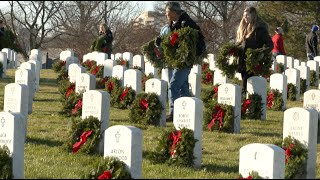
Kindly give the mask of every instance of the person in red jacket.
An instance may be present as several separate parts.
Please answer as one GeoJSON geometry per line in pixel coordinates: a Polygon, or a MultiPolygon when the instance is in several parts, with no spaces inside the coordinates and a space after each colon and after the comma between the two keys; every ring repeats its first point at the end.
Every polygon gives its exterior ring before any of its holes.
{"type": "Polygon", "coordinates": [[[276,34],[272,37],[273,45],[274,43],[274,48],[272,50],[272,59],[275,60],[277,55],[286,55],[286,53],[284,49],[283,36],[282,38],[283,34],[283,29],[281,27],[277,27],[275,30],[276,34]]]}

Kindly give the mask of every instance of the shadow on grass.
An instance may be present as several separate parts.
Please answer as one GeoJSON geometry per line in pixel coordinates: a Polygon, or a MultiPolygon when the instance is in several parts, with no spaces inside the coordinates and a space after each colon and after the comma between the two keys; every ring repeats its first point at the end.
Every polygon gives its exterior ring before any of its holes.
{"type": "Polygon", "coordinates": [[[62,146],[64,142],[60,141],[45,139],[30,137],[32,138],[28,137],[27,138],[26,142],[29,143],[37,145],[46,145],[50,147],[62,146]]]}
{"type": "Polygon", "coordinates": [[[236,165],[232,166],[226,166],[215,164],[202,164],[201,166],[201,170],[206,169],[207,172],[216,173],[221,173],[221,172],[229,174],[232,173],[237,173],[239,170],[239,166],[236,165]]]}
{"type": "Polygon", "coordinates": [[[267,137],[272,137],[270,138],[275,137],[281,137],[282,135],[282,133],[268,132],[262,132],[258,131],[260,132],[245,132],[248,134],[252,134],[256,136],[267,137]]]}
{"type": "Polygon", "coordinates": [[[58,84],[56,79],[42,78],[40,78],[39,83],[40,86],[43,85],[57,87],[58,84]]]}
{"type": "Polygon", "coordinates": [[[38,98],[40,99],[36,98],[35,97],[34,101],[43,102],[56,102],[59,100],[55,99],[50,99],[38,98]]]}

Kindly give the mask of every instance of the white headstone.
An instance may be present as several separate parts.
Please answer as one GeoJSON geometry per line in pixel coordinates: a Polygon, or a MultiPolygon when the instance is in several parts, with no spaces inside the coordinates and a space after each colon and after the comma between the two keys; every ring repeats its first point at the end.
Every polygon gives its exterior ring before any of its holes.
{"type": "Polygon", "coordinates": [[[289,70],[289,68],[294,68],[294,61],[293,57],[289,56],[287,56],[287,62],[286,66],[289,70]]]}
{"type": "Polygon", "coordinates": [[[214,55],[215,54],[208,54],[209,65],[209,69],[212,71],[216,71],[214,70],[218,69],[215,64],[214,55]]]}
{"type": "Polygon", "coordinates": [[[30,61],[26,61],[35,65],[35,74],[34,72],[35,76],[35,91],[38,91],[39,90],[40,74],[40,69],[41,71],[40,66],[41,66],[39,62],[35,60],[28,60],[30,61]]]}
{"type": "Polygon", "coordinates": [[[20,122],[22,121],[20,113],[0,112],[0,146],[6,145],[9,149],[10,151],[10,155],[12,158],[12,165],[13,175],[15,179],[23,179],[24,177],[24,144],[25,134],[23,124],[20,122]]]}
{"type": "Polygon", "coordinates": [[[15,72],[15,83],[23,85],[26,85],[28,90],[27,91],[28,104],[27,107],[28,114],[31,114],[32,112],[33,94],[34,89],[33,86],[32,73],[30,69],[28,69],[18,68],[15,72]]]}
{"type": "Polygon", "coordinates": [[[132,68],[133,66],[133,54],[130,52],[125,52],[122,54],[122,58],[127,61],[129,62],[129,68],[132,68]]]}
{"type": "Polygon", "coordinates": [[[153,66],[150,62],[145,62],[145,73],[148,77],[149,74],[151,74],[155,77],[153,78],[159,78],[158,71],[158,69],[154,67],[153,66]]]}
{"type": "Polygon", "coordinates": [[[191,69],[190,74],[191,72],[196,73],[200,75],[201,75],[202,71],[202,66],[198,64],[194,65],[193,66],[191,69]]]}
{"type": "Polygon", "coordinates": [[[270,88],[275,90],[279,90],[280,94],[281,92],[282,94],[283,103],[282,110],[284,110],[286,109],[287,95],[287,76],[284,74],[279,73],[275,73],[270,76],[270,88]]]}
{"type": "Polygon", "coordinates": [[[32,99],[35,95],[36,89],[36,81],[35,68],[35,64],[33,63],[27,62],[23,62],[20,66],[19,68],[22,69],[26,69],[30,70],[31,74],[31,83],[27,85],[30,86],[31,86],[32,90],[32,99]]]}
{"type": "Polygon", "coordinates": [[[300,98],[300,70],[299,70],[295,68],[291,68],[286,70],[285,69],[285,73],[287,77],[287,84],[291,83],[296,86],[296,100],[299,100],[300,98]]]}
{"type": "Polygon", "coordinates": [[[217,69],[216,69],[214,73],[214,76],[213,85],[218,84],[222,85],[221,84],[229,83],[229,82],[228,78],[224,75],[223,75],[221,70],[217,69]]]}
{"type": "Polygon", "coordinates": [[[113,68],[112,73],[112,77],[115,77],[121,80],[120,81],[121,86],[124,86],[124,73],[127,69],[127,68],[121,65],[115,65],[113,68]]]}
{"type": "Polygon", "coordinates": [[[104,155],[104,157],[109,156],[117,157],[126,164],[130,172],[133,179],[138,179],[142,178],[142,150],[143,146],[142,145],[143,139],[142,131],[138,128],[131,126],[116,125],[108,128],[105,132],[104,155]]]}
{"type": "Polygon", "coordinates": [[[166,111],[167,93],[167,84],[164,80],[160,80],[156,78],[150,78],[152,79],[148,79],[145,83],[145,92],[148,93],[156,93],[158,96],[161,102],[164,109],[163,110],[161,115],[160,126],[166,127],[166,111]]]}
{"type": "Polygon", "coordinates": [[[78,93],[85,92],[91,90],[95,90],[96,88],[96,79],[94,75],[87,73],[82,73],[78,76],[77,77],[75,85],[75,92],[78,93]]]}
{"type": "Polygon", "coordinates": [[[191,96],[192,96],[200,99],[201,87],[201,74],[196,73],[192,72],[191,71],[188,77],[189,86],[189,90],[191,96]]]}
{"type": "Polygon", "coordinates": [[[250,172],[255,171],[264,179],[285,179],[285,151],[281,147],[271,144],[251,143],[253,144],[248,144],[240,148],[239,169],[239,173],[244,177],[248,177],[250,172]]]}
{"type": "Polygon", "coordinates": [[[315,84],[309,84],[312,86],[318,86],[319,82],[318,84],[319,74],[319,62],[313,60],[309,60],[308,62],[307,60],[307,65],[310,69],[310,71],[315,71],[316,75],[315,84]]]}
{"type": "Polygon", "coordinates": [[[247,98],[249,94],[253,94],[255,93],[261,96],[263,105],[262,104],[262,108],[263,106],[262,111],[263,109],[261,117],[262,120],[266,120],[266,111],[267,89],[267,81],[265,78],[256,76],[251,76],[253,77],[248,78],[247,83],[247,98]]]}
{"type": "Polygon", "coordinates": [[[133,60],[132,64],[133,62],[133,67],[138,66],[136,67],[141,67],[142,68],[142,72],[144,72],[144,56],[140,55],[137,55],[133,56],[133,60]]]}
{"type": "Polygon", "coordinates": [[[1,62],[3,67],[2,68],[2,74],[0,74],[1,76],[1,78],[6,78],[6,74],[7,64],[7,53],[5,52],[0,52],[0,62],[1,62]]]}
{"type": "Polygon", "coordinates": [[[82,74],[80,73],[85,73],[87,71],[86,68],[81,65],[76,63],[73,63],[69,65],[68,76],[69,76],[69,80],[71,83],[75,83],[78,75],[82,74]]]}
{"type": "Polygon", "coordinates": [[[300,65],[300,60],[298,59],[294,59],[294,68],[296,68],[297,69],[300,65]]]}
{"type": "Polygon", "coordinates": [[[112,76],[113,67],[116,65],[116,61],[109,59],[105,60],[103,63],[104,69],[103,76],[105,77],[109,76],[107,77],[110,77],[112,76]]]}
{"type": "Polygon", "coordinates": [[[107,53],[99,52],[97,55],[96,60],[97,64],[101,64],[102,63],[107,59],[108,59],[108,54],[107,53]]]}
{"type": "MultiPolygon", "coordinates": [[[[276,59],[278,65],[279,63],[283,65],[284,67],[284,71],[286,69],[287,65],[287,56],[285,55],[278,55],[277,54],[276,59]]],[[[280,70],[279,68],[279,70],[278,73],[280,70]]]]}
{"type": "Polygon", "coordinates": [[[197,168],[201,168],[202,154],[202,128],[203,112],[203,108],[204,108],[202,100],[194,97],[180,97],[174,101],[174,108],[173,121],[174,127],[178,130],[185,128],[193,130],[194,134],[194,138],[198,140],[195,145],[195,147],[193,153],[195,158],[194,162],[194,166],[197,168]]]}
{"type": "Polygon", "coordinates": [[[129,69],[124,71],[124,87],[129,87],[131,86],[133,90],[135,90],[137,95],[138,94],[141,93],[142,89],[142,72],[140,70],[134,69],[129,69]]]}
{"type": "Polygon", "coordinates": [[[232,132],[236,133],[240,133],[240,129],[241,111],[241,88],[239,85],[235,84],[225,83],[227,84],[223,84],[218,87],[218,103],[223,104],[229,105],[233,106],[234,116],[234,125],[233,123],[234,131],[232,132]]]}
{"type": "MultiPolygon", "coordinates": [[[[303,100],[303,107],[306,108],[310,108],[315,109],[318,113],[320,119],[320,90],[315,89],[311,89],[309,90],[304,93],[303,100]]],[[[318,123],[319,125],[319,122],[318,123]]]]}
{"type": "Polygon", "coordinates": [[[309,90],[310,86],[310,68],[301,62],[301,64],[298,68],[300,71],[300,78],[306,80],[306,90],[309,90]]]}
{"type": "Polygon", "coordinates": [[[283,139],[289,136],[289,135],[295,139],[299,140],[308,149],[307,168],[307,179],[316,179],[316,164],[317,154],[316,156],[317,150],[317,138],[318,118],[318,114],[316,110],[312,109],[306,109],[298,107],[295,107],[288,109],[284,112],[283,133],[283,139]]]}
{"type": "Polygon", "coordinates": [[[99,144],[99,153],[103,155],[104,141],[104,132],[109,126],[110,103],[110,96],[108,92],[99,90],[90,90],[83,93],[83,100],[82,115],[82,119],[84,119],[90,116],[92,116],[98,118],[101,123],[101,127],[100,128],[102,136],[101,137],[99,144]]]}

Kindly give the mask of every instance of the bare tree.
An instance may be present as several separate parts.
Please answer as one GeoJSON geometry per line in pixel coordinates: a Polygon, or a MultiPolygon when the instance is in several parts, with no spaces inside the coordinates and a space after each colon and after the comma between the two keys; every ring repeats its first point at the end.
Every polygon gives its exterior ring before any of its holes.
{"type": "Polygon", "coordinates": [[[34,49],[41,48],[42,44],[52,40],[57,37],[52,35],[49,39],[48,36],[53,30],[53,26],[50,27],[51,19],[60,8],[64,2],[54,1],[9,1],[10,7],[10,26],[13,32],[17,35],[19,44],[22,45],[24,58],[25,56],[26,58],[30,49],[34,49]]]}

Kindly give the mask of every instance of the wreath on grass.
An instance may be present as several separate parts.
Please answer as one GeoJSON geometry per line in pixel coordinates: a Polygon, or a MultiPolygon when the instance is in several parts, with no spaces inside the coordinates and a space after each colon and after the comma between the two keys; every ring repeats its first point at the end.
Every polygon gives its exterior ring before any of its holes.
{"type": "Polygon", "coordinates": [[[214,71],[210,70],[209,67],[209,63],[203,63],[202,66],[202,83],[207,84],[213,84],[213,81],[214,71]]]}
{"type": "Polygon", "coordinates": [[[164,63],[165,62],[163,53],[163,49],[161,47],[157,47],[153,44],[155,44],[155,40],[154,39],[145,44],[141,47],[143,55],[146,56],[146,57],[151,64],[156,68],[164,69],[164,63]]]}
{"type": "Polygon", "coordinates": [[[91,72],[91,69],[96,66],[96,61],[92,60],[88,60],[86,61],[81,63],[82,66],[86,68],[87,71],[91,72]]]}
{"type": "Polygon", "coordinates": [[[268,90],[267,95],[267,105],[268,109],[276,111],[281,111],[284,104],[284,102],[282,98],[282,93],[277,89],[270,89],[272,90],[268,90]]]}
{"type": "Polygon", "coordinates": [[[136,91],[130,86],[128,87],[120,87],[114,90],[112,96],[114,96],[112,104],[114,105],[112,106],[120,109],[125,109],[129,108],[132,104],[136,97],[136,91]]]}
{"type": "Polygon", "coordinates": [[[157,94],[155,93],[141,93],[137,95],[137,96],[134,100],[130,109],[129,117],[133,123],[137,123],[145,125],[152,125],[159,126],[161,117],[162,111],[164,108],[157,94]]]}
{"type": "Polygon", "coordinates": [[[95,164],[93,169],[87,174],[82,178],[87,179],[132,179],[130,171],[128,169],[126,164],[118,158],[116,157],[110,156],[106,156],[100,160],[95,164]]]}
{"type": "Polygon", "coordinates": [[[105,89],[107,85],[107,82],[110,77],[111,76],[107,76],[103,78],[98,78],[96,82],[96,89],[105,89]]]}
{"type": "Polygon", "coordinates": [[[241,106],[241,118],[244,119],[261,119],[261,117],[263,113],[263,108],[262,97],[259,95],[255,93],[253,94],[249,94],[248,98],[243,100],[241,106]]]}
{"type": "Polygon", "coordinates": [[[300,78],[300,94],[304,94],[306,91],[307,87],[306,83],[306,79],[300,78]]]}
{"type": "Polygon", "coordinates": [[[221,104],[216,101],[210,101],[204,112],[204,121],[205,125],[204,127],[210,131],[217,130],[229,133],[233,133],[234,131],[234,114],[233,107],[230,105],[221,104]]]}
{"type": "Polygon", "coordinates": [[[13,179],[12,159],[9,148],[6,145],[0,146],[0,178],[3,179],[13,179]]]}
{"type": "Polygon", "coordinates": [[[199,38],[199,35],[198,30],[194,29],[190,27],[183,27],[183,28],[172,31],[171,31],[166,35],[162,37],[162,41],[161,46],[163,49],[165,63],[169,65],[171,67],[178,69],[183,69],[187,67],[191,67],[194,65],[198,64],[202,65],[203,58],[207,57],[207,53],[206,52],[199,56],[196,56],[196,50],[197,42],[199,38]]]}
{"type": "Polygon", "coordinates": [[[215,65],[221,70],[223,75],[227,76],[229,78],[233,78],[238,68],[239,64],[239,56],[242,51],[242,49],[239,45],[232,43],[226,43],[226,44],[222,46],[217,57],[216,62],[215,60],[215,65]],[[232,59],[230,58],[233,57],[232,59]]]}
{"type": "Polygon", "coordinates": [[[246,70],[248,73],[252,73],[257,76],[266,76],[270,74],[271,72],[270,67],[271,69],[272,64],[272,60],[271,59],[272,55],[270,51],[266,48],[262,48],[254,49],[248,48],[245,54],[246,54],[246,70]]]}
{"type": "MultiPolygon", "coordinates": [[[[80,117],[82,114],[82,99],[83,93],[76,93],[73,89],[69,94],[67,98],[63,99],[65,98],[61,97],[62,107],[59,113],[68,117],[72,116],[76,117],[80,117]]],[[[68,94],[67,92],[66,96],[68,94]]]]}
{"type": "Polygon", "coordinates": [[[297,90],[295,85],[291,83],[288,83],[287,86],[287,90],[288,88],[287,93],[287,99],[293,101],[297,100],[296,99],[297,90]]]}
{"type": "Polygon", "coordinates": [[[73,154],[78,153],[93,154],[97,153],[98,147],[98,145],[100,141],[101,136],[101,132],[100,128],[101,124],[97,117],[90,116],[82,120],[82,119],[78,118],[73,118],[71,119],[72,123],[71,128],[69,132],[69,136],[66,142],[65,143],[67,150],[72,152],[73,154]]]}
{"type": "Polygon", "coordinates": [[[310,85],[313,86],[318,86],[316,83],[315,85],[316,81],[316,71],[314,70],[310,70],[310,85]]]}
{"type": "Polygon", "coordinates": [[[92,66],[90,70],[89,69],[90,74],[94,75],[96,78],[102,78],[103,76],[104,70],[104,66],[102,65],[96,65],[92,66]]]}
{"type": "Polygon", "coordinates": [[[62,71],[65,71],[66,70],[65,65],[66,67],[66,61],[58,60],[57,61],[57,62],[53,64],[53,67],[52,65],[54,72],[59,73],[62,71]]]}
{"type": "Polygon", "coordinates": [[[213,89],[206,89],[202,90],[201,95],[201,99],[204,103],[204,104],[206,108],[206,104],[212,100],[216,100],[217,102],[218,94],[218,86],[219,88],[220,84],[215,84],[217,85],[213,85],[212,88],[213,89]]]}
{"type": "Polygon", "coordinates": [[[250,173],[249,171],[249,176],[247,177],[243,177],[240,173],[238,179],[263,179],[263,177],[261,177],[257,171],[251,171],[250,173]]]}
{"type": "Polygon", "coordinates": [[[173,127],[171,130],[167,130],[163,131],[157,139],[158,143],[156,147],[156,154],[153,158],[155,162],[168,163],[166,164],[187,167],[191,167],[194,165],[194,161],[195,157],[194,158],[193,152],[195,145],[195,144],[198,140],[194,138],[194,134],[193,130],[185,128],[179,129],[181,130],[175,130],[173,127]]]}
{"type": "Polygon", "coordinates": [[[287,137],[281,142],[274,143],[285,150],[285,179],[293,179],[298,177],[301,175],[305,175],[307,170],[306,169],[308,153],[308,149],[298,140],[290,136],[287,137]]]}

